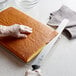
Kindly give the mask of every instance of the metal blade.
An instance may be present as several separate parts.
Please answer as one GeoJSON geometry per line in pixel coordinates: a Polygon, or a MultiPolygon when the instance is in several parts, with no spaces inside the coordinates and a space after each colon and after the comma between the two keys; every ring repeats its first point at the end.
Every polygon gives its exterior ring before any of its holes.
{"type": "Polygon", "coordinates": [[[61,23],[56,30],[58,33],[58,35],[45,46],[40,53],[35,59],[32,64],[33,65],[39,65],[40,67],[41,62],[47,55],[48,54],[55,43],[62,32],[69,21],[66,19],[64,19],[61,23]]]}

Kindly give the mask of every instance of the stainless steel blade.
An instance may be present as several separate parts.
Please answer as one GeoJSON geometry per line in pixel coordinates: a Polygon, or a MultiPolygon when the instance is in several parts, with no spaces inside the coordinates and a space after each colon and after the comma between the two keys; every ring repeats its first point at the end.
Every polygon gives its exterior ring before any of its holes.
{"type": "Polygon", "coordinates": [[[68,19],[64,19],[61,23],[56,30],[58,33],[58,35],[51,41],[44,47],[40,53],[34,60],[32,64],[33,65],[39,65],[40,67],[41,62],[47,55],[51,50],[51,49],[57,40],[58,38],[61,34],[68,22],[69,22],[68,19]]]}

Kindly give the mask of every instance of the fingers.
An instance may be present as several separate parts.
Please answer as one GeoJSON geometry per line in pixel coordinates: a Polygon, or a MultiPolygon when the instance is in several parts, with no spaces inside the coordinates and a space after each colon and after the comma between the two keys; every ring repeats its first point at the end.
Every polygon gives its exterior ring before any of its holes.
{"type": "Polygon", "coordinates": [[[21,25],[19,25],[27,29],[31,30],[33,29],[27,26],[21,25]]]}
{"type": "Polygon", "coordinates": [[[20,33],[32,33],[32,28],[31,28],[27,26],[20,25],[20,30],[19,28],[20,33]]]}
{"type": "Polygon", "coordinates": [[[29,69],[27,71],[26,69],[25,76],[42,76],[42,74],[39,70],[33,71],[29,69]]]}
{"type": "Polygon", "coordinates": [[[25,34],[32,33],[32,31],[28,29],[21,29],[20,32],[21,33],[25,34]]]}
{"type": "Polygon", "coordinates": [[[16,35],[16,38],[26,38],[28,36],[25,34],[20,34],[20,33],[16,35]]]}
{"type": "Polygon", "coordinates": [[[32,33],[32,28],[28,27],[29,26],[19,25],[19,31],[17,35],[17,38],[24,38],[25,37],[26,38],[28,33],[32,33]]]}

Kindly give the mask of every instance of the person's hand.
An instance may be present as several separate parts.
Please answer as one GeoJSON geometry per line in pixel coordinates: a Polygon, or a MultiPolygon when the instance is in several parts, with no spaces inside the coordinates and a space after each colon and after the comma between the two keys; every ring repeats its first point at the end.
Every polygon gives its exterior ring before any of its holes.
{"type": "Polygon", "coordinates": [[[32,28],[31,28],[27,26],[16,24],[9,26],[0,26],[0,37],[12,36],[18,38],[22,38],[27,37],[27,34],[32,33],[32,28]]]}
{"type": "Polygon", "coordinates": [[[42,76],[41,70],[39,69],[33,71],[29,69],[30,70],[26,70],[25,75],[26,76],[42,76]]]}

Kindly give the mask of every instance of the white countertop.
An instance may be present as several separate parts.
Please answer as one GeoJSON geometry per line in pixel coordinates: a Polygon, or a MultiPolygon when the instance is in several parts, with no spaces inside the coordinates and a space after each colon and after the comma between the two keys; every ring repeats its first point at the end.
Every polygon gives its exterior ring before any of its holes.
{"type": "MultiPolygon", "coordinates": [[[[76,39],[72,40],[68,40],[65,36],[62,35],[60,39],[57,42],[54,47],[53,47],[48,55],[42,63],[43,63],[42,67],[41,67],[43,74],[43,76],[76,76],[76,39]]],[[[26,10],[24,11],[22,8],[21,11],[25,12],[31,16],[43,23],[46,24],[48,20],[50,12],[54,11],[61,7],[64,4],[68,6],[74,10],[75,12],[76,10],[76,0],[61,0],[63,1],[59,0],[40,0],[39,5],[34,9],[26,10]]],[[[6,49],[0,47],[0,76],[25,76],[25,70],[26,68],[22,62],[21,62],[16,58],[12,55],[7,52],[6,53],[6,49]]],[[[14,5],[11,0],[10,0],[9,4],[10,2],[9,6],[13,6],[14,5]]],[[[21,9],[19,8],[15,6],[16,8],[21,9]]]]}

